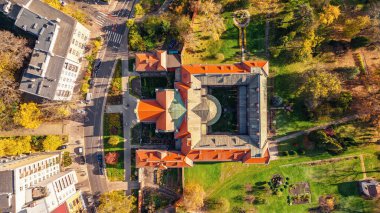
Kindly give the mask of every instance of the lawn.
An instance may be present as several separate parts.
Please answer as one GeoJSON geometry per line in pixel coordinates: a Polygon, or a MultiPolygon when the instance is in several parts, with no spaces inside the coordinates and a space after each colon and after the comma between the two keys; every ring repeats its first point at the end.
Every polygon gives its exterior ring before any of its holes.
{"type": "MultiPolygon", "coordinates": [[[[318,207],[318,199],[320,195],[331,194],[337,197],[340,205],[340,211],[346,212],[347,208],[355,212],[370,212],[374,205],[373,201],[364,200],[359,196],[355,181],[360,180],[363,176],[361,170],[359,158],[354,158],[317,165],[286,165],[291,163],[304,162],[313,160],[331,158],[328,152],[317,156],[284,157],[276,161],[271,161],[269,165],[245,165],[239,162],[217,163],[197,164],[192,168],[185,168],[185,182],[195,181],[204,187],[208,198],[219,198],[224,197],[230,201],[232,212],[238,207],[245,209],[255,209],[259,212],[307,212],[309,208],[318,207]],[[245,201],[245,188],[246,184],[257,186],[263,182],[268,182],[274,174],[280,174],[285,177],[289,177],[289,183],[292,184],[299,182],[308,182],[311,190],[311,203],[291,206],[287,204],[287,190],[285,190],[281,196],[276,195],[272,195],[270,191],[264,192],[264,197],[255,187],[252,194],[256,197],[262,196],[266,200],[266,204],[249,204],[245,201]]],[[[374,153],[376,145],[371,145],[358,148],[353,148],[338,157],[345,156],[357,156],[361,153],[365,153],[365,163],[367,170],[378,170],[378,166],[380,161],[374,153]]],[[[366,175],[370,176],[377,174],[374,172],[366,175]]]]}
{"type": "Polygon", "coordinates": [[[117,105],[122,103],[122,63],[120,59],[118,59],[116,64],[112,80],[111,85],[111,89],[110,87],[109,93],[107,97],[107,104],[113,105],[117,105]]]}
{"type": "Polygon", "coordinates": [[[124,173],[124,142],[122,124],[122,114],[114,113],[107,114],[107,112],[104,116],[104,133],[103,137],[104,147],[104,152],[106,156],[110,152],[118,152],[119,156],[117,164],[115,165],[106,164],[107,176],[110,181],[124,181],[125,178],[124,173]],[[120,142],[115,146],[108,144],[108,140],[111,135],[117,135],[120,142]]]}
{"type": "Polygon", "coordinates": [[[238,92],[237,87],[214,87],[216,88],[209,87],[209,93],[219,100],[220,103],[222,107],[222,113],[220,119],[213,125],[209,127],[210,132],[216,133],[217,132],[223,132],[236,133],[237,131],[237,114],[238,116],[237,107],[237,100],[238,92]]]}

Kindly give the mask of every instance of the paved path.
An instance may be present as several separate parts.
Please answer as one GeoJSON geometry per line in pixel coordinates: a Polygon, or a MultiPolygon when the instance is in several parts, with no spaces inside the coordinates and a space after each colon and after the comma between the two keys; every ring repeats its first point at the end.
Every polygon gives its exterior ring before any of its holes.
{"type": "Polygon", "coordinates": [[[366,171],[365,167],[363,154],[360,154],[360,159],[361,167],[363,175],[363,179],[367,179],[366,171]]]}
{"type": "Polygon", "coordinates": [[[277,159],[279,155],[278,150],[278,145],[279,143],[290,139],[295,138],[302,135],[307,134],[313,131],[327,128],[328,126],[340,124],[348,122],[356,119],[360,117],[357,115],[351,115],[353,116],[349,116],[333,121],[329,122],[323,125],[321,125],[311,128],[293,133],[276,139],[272,140],[269,141],[269,149],[271,157],[272,161],[273,160],[277,159]]]}
{"type": "Polygon", "coordinates": [[[44,123],[43,123],[36,129],[31,129],[21,128],[8,131],[0,131],[0,136],[7,137],[15,136],[34,135],[66,135],[68,134],[67,127],[69,122],[67,121],[63,121],[65,122],[44,123]]]}

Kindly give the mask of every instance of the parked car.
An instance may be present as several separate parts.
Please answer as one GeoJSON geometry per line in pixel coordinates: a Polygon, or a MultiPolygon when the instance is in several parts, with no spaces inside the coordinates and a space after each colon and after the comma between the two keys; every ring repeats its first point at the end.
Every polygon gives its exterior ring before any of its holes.
{"type": "Polygon", "coordinates": [[[85,163],[85,157],[83,155],[79,157],[79,163],[80,165],[84,165],[85,163]]]}
{"type": "Polygon", "coordinates": [[[83,148],[81,147],[78,148],[78,152],[81,156],[83,153],[83,148]]]}
{"type": "Polygon", "coordinates": [[[92,87],[94,84],[94,80],[92,79],[90,79],[89,82],[90,87],[92,87]]]}
{"type": "Polygon", "coordinates": [[[86,104],[89,104],[91,102],[92,98],[92,93],[87,93],[86,96],[86,104]]]}
{"type": "Polygon", "coordinates": [[[67,148],[67,145],[60,145],[62,146],[58,147],[58,150],[63,150],[67,148]]]}
{"type": "Polygon", "coordinates": [[[98,70],[100,67],[101,63],[102,63],[100,59],[96,59],[94,63],[94,71],[98,70]]]}

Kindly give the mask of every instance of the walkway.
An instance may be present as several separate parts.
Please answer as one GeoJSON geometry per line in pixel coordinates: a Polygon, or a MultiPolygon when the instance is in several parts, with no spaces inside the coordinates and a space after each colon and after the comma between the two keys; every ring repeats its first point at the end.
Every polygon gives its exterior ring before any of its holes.
{"type": "Polygon", "coordinates": [[[353,115],[351,116],[343,117],[343,118],[333,121],[327,123],[323,125],[321,125],[311,128],[293,133],[276,139],[272,140],[269,141],[269,149],[271,157],[271,161],[272,160],[278,159],[279,154],[278,151],[278,144],[284,141],[303,135],[307,134],[313,131],[327,128],[328,126],[340,124],[348,122],[359,118],[359,116],[357,115],[353,115]]]}
{"type": "Polygon", "coordinates": [[[365,167],[363,154],[360,154],[360,159],[361,167],[363,175],[363,179],[367,179],[366,171],[365,167]]]}
{"type": "Polygon", "coordinates": [[[5,137],[19,136],[32,135],[68,135],[69,133],[68,129],[69,123],[69,121],[64,121],[64,122],[44,123],[43,123],[36,129],[29,129],[23,128],[15,129],[8,131],[0,131],[0,136],[5,137]]]}

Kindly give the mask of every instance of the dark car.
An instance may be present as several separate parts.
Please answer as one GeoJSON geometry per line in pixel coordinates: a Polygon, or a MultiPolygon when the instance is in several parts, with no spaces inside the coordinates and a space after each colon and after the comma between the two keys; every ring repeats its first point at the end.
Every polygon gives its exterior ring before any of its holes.
{"type": "Polygon", "coordinates": [[[94,70],[98,70],[100,67],[101,63],[102,63],[100,59],[96,59],[94,63],[94,70]]]}
{"type": "Polygon", "coordinates": [[[97,155],[97,157],[98,163],[100,168],[103,168],[103,159],[102,155],[98,154],[100,155],[97,155]]]}
{"type": "Polygon", "coordinates": [[[85,157],[83,155],[79,157],[79,163],[80,165],[84,165],[85,163],[85,157]]]}
{"type": "Polygon", "coordinates": [[[58,146],[58,150],[63,150],[67,148],[67,145],[63,145],[59,147],[58,146]]]}

